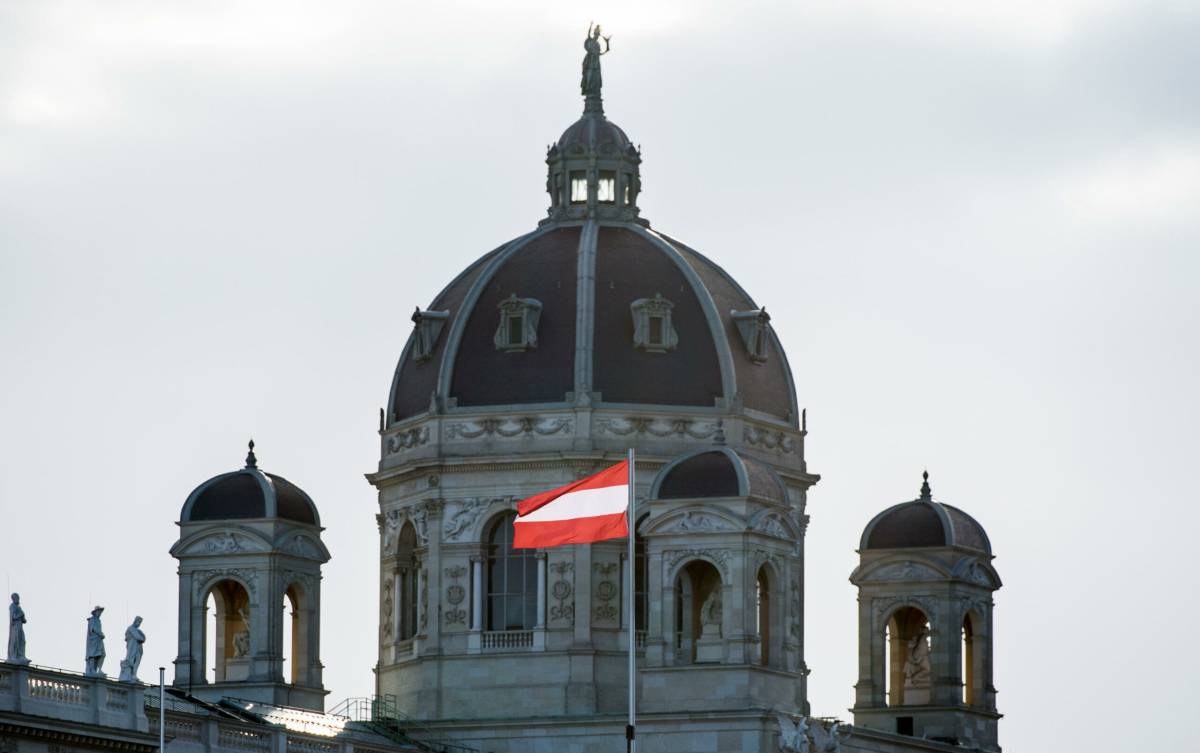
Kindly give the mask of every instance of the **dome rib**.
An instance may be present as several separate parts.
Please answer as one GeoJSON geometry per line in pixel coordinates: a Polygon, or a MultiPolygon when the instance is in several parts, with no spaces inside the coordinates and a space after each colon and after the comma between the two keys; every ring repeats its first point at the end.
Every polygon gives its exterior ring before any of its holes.
{"type": "Polygon", "coordinates": [[[723,322],[711,294],[696,271],[676,248],[664,237],[653,231],[638,225],[628,226],[635,233],[657,245],[674,262],[691,286],[693,292],[699,301],[709,326],[709,331],[717,352],[717,357],[720,370],[723,395],[727,404],[731,403],[737,391],[733,358],[723,322]]]}

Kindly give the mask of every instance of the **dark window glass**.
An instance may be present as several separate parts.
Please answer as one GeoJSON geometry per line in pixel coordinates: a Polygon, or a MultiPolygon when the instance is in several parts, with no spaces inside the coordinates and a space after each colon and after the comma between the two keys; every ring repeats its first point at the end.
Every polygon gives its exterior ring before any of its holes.
{"type": "Polygon", "coordinates": [[[523,343],[523,317],[517,316],[513,316],[508,318],[508,334],[509,344],[514,345],[519,345],[523,343]]]}
{"type": "Polygon", "coordinates": [[[649,319],[649,343],[652,345],[658,345],[664,343],[663,330],[663,317],[651,316],[649,319]]]}
{"type": "Polygon", "coordinates": [[[512,630],[531,629],[536,623],[536,568],[535,549],[513,549],[512,544],[514,513],[506,515],[493,526],[488,541],[488,557],[487,630],[512,630]]]}

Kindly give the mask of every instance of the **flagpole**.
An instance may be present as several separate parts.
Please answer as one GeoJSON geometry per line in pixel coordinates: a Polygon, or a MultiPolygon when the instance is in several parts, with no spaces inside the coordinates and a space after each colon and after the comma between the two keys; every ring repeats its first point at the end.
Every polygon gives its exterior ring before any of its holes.
{"type": "Polygon", "coordinates": [[[636,517],[635,513],[636,497],[635,466],[635,453],[632,447],[628,450],[628,574],[627,592],[628,636],[628,719],[626,730],[627,752],[632,753],[636,750],[635,733],[636,673],[635,660],[636,638],[636,597],[635,588],[636,581],[635,536],[636,517]]]}

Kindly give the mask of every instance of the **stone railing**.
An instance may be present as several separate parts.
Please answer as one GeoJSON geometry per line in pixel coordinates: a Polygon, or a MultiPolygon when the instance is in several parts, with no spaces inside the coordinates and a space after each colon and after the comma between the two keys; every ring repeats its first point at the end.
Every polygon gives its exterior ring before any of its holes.
{"type": "Polygon", "coordinates": [[[143,686],[30,665],[0,663],[0,710],[134,731],[147,732],[148,725],[141,699],[143,686]]]}
{"type": "Polygon", "coordinates": [[[491,631],[482,633],[482,646],[483,650],[507,649],[517,649],[532,648],[533,642],[533,630],[511,630],[507,631],[491,631]]]}
{"type": "Polygon", "coordinates": [[[269,753],[272,747],[271,742],[271,732],[224,724],[219,724],[217,730],[217,746],[226,749],[269,753]]]}
{"type": "Polygon", "coordinates": [[[648,630],[635,630],[635,646],[639,649],[644,649],[646,645],[647,635],[648,630]]]}

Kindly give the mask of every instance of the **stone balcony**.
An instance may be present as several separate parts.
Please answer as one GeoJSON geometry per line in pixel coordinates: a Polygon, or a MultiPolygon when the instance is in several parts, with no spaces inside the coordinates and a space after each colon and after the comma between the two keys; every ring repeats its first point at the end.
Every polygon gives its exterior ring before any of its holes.
{"type": "Polygon", "coordinates": [[[144,685],[123,683],[107,678],[88,676],[29,665],[0,663],[0,711],[100,726],[135,732],[148,732],[148,724],[143,701],[144,685]]]}

